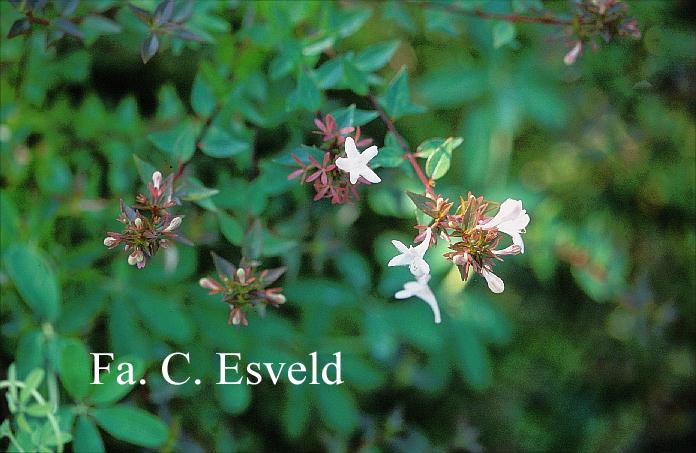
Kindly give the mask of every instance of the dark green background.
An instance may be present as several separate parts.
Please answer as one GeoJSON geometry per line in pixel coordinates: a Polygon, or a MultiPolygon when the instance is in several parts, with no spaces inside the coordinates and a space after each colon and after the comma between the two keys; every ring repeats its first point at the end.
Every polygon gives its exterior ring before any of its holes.
{"type": "MultiPolygon", "coordinates": [[[[629,6],[643,33],[641,40],[617,40],[586,51],[573,67],[562,64],[567,45],[559,27],[517,24],[514,38],[495,48],[496,22],[447,13],[438,8],[394,3],[245,2],[199,2],[190,26],[212,40],[204,45],[167,42],[146,66],[138,54],[146,29],[122,8],[113,17],[123,32],[107,35],[98,27],[82,44],[68,37],[46,52],[43,33],[0,42],[0,120],[2,291],[0,363],[16,362],[19,377],[40,366],[59,384],[62,422],[83,451],[95,440],[95,420],[108,450],[140,449],[131,443],[176,451],[301,449],[339,451],[679,451],[696,442],[695,335],[695,59],[694,8],[689,1],[633,1],[629,6]],[[503,295],[493,295],[479,276],[464,284],[437,251],[427,252],[444,321],[435,326],[428,306],[414,299],[396,301],[392,297],[409,275],[407,270],[385,267],[394,252],[390,239],[410,242],[415,210],[403,191],[420,189],[410,168],[377,170],[384,182],[362,190],[362,202],[340,206],[311,201],[311,190],[285,178],[292,168],[278,164],[302,143],[315,144],[313,108],[328,112],[353,104],[370,111],[364,88],[379,94],[402,66],[408,68],[411,97],[425,111],[400,118],[395,125],[413,147],[432,137],[463,136],[464,144],[454,152],[451,170],[436,188],[453,199],[469,191],[492,200],[522,199],[530,215],[525,253],[495,267],[507,286],[503,295]],[[168,172],[181,156],[161,141],[162,133],[206,121],[206,106],[191,100],[192,83],[198,75],[223,107],[219,122],[225,158],[196,151],[186,173],[221,192],[201,203],[187,203],[177,211],[186,215],[181,231],[197,245],[155,257],[143,271],[126,265],[126,255],[101,245],[106,231],[118,230],[118,199],[131,202],[143,188],[133,154],[168,172]],[[265,227],[264,266],[287,265],[290,269],[282,281],[289,302],[263,318],[250,313],[248,328],[227,327],[227,307],[197,286],[198,279],[213,271],[210,250],[237,261],[245,227],[257,217],[265,227]],[[216,386],[215,352],[241,352],[245,361],[306,361],[311,351],[343,353],[343,386],[216,386]],[[365,71],[321,91],[294,92],[298,74],[377,43],[398,40],[398,48],[386,66],[365,71]],[[91,377],[84,350],[134,357],[149,383],[126,394],[96,396],[82,384],[91,377]],[[159,376],[158,361],[171,351],[189,351],[202,386],[169,387],[159,376]],[[128,418],[97,408],[138,408],[155,415],[124,433],[112,428],[128,418]],[[302,56],[302,48],[333,36],[335,56],[302,56]]],[[[524,11],[525,1],[473,2],[490,11],[524,11]]],[[[0,30],[4,37],[19,13],[2,1],[0,30]]],[[[362,128],[382,148],[385,127],[377,118],[362,128]]],[[[76,15],[108,10],[119,2],[83,2],[76,15]]],[[[543,2],[561,15],[572,10],[566,2],[543,2]]]]}

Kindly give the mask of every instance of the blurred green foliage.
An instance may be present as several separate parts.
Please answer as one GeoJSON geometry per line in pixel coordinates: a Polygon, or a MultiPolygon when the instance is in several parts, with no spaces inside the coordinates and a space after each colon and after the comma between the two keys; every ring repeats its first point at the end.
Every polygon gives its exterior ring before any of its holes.
{"type": "MultiPolygon", "coordinates": [[[[7,2],[0,3],[0,100],[1,363],[16,363],[16,381],[32,383],[57,409],[62,441],[44,423],[46,408],[34,408],[20,443],[53,448],[72,439],[72,451],[124,450],[134,445],[168,451],[251,451],[289,449],[343,451],[628,451],[680,450],[696,441],[695,425],[696,237],[696,133],[694,103],[696,43],[693,5],[686,1],[635,1],[630,5],[644,35],[640,41],[613,41],[566,67],[562,61],[566,46],[558,27],[483,20],[424,3],[198,1],[187,25],[203,42],[166,37],[146,66],[139,55],[148,28],[117,0],[83,1],[75,12],[84,44],[67,35],[46,49],[48,35],[37,25],[32,35],[5,39],[20,13],[7,2]],[[404,190],[419,190],[419,183],[365,95],[375,93],[413,149],[420,143],[433,152],[426,170],[438,178],[438,190],[453,198],[470,191],[490,199],[521,198],[530,214],[526,252],[500,266],[507,291],[494,297],[479,278],[462,287],[457,271],[443,259],[432,261],[433,286],[443,309],[443,324],[435,325],[425,303],[391,299],[409,273],[403,268],[386,268],[395,238],[410,244],[415,211],[404,190]],[[287,179],[289,155],[314,142],[314,111],[333,112],[340,125],[356,124],[379,145],[382,183],[362,189],[363,201],[341,206],[311,201],[311,191],[287,179]],[[131,203],[155,168],[167,173],[191,158],[186,173],[193,203],[184,205],[183,231],[197,246],[168,248],[139,271],[101,244],[106,231],[115,229],[119,197],[131,203]],[[227,308],[197,285],[199,278],[213,271],[209,251],[237,260],[250,226],[259,224],[264,264],[288,266],[283,285],[289,302],[240,330],[226,325],[227,308]],[[215,352],[240,352],[245,362],[308,362],[312,350],[324,358],[342,350],[344,386],[216,386],[215,352]],[[106,352],[135,364],[137,378],[146,377],[145,386],[92,385],[90,352],[106,352]],[[158,362],[171,351],[188,351],[202,385],[169,386],[161,378],[158,362]],[[194,146],[204,126],[208,130],[198,148],[194,146]]],[[[459,6],[501,13],[533,14],[541,1],[470,1],[459,6]]],[[[571,7],[564,2],[543,2],[561,15],[571,7]]],[[[157,4],[142,0],[132,4],[152,12],[157,4]]],[[[2,419],[11,413],[3,401],[2,419]]],[[[182,365],[173,375],[189,373],[182,365]]]]}

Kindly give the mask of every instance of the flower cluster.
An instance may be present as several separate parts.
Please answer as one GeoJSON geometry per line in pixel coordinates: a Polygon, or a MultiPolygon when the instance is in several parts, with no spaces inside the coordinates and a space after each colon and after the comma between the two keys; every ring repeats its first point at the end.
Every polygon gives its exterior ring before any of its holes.
{"type": "Polygon", "coordinates": [[[576,17],[573,28],[568,30],[573,37],[571,42],[572,48],[564,57],[565,64],[570,65],[574,63],[588,44],[594,49],[598,48],[597,36],[607,43],[617,37],[625,37],[640,38],[641,34],[636,20],[628,15],[628,7],[626,3],[619,0],[576,0],[576,17]]]}
{"type": "Polygon", "coordinates": [[[366,146],[372,143],[372,139],[366,138],[360,139],[360,128],[348,127],[339,129],[335,120],[331,114],[327,114],[323,121],[315,118],[315,123],[319,130],[314,132],[322,136],[321,150],[322,154],[321,161],[309,154],[307,163],[303,162],[295,153],[291,156],[300,168],[289,174],[287,178],[291,180],[300,177],[301,184],[312,183],[316,193],[314,200],[317,201],[323,198],[329,198],[333,204],[341,204],[354,199],[360,199],[356,186],[360,184],[379,183],[381,180],[368,165],[369,161],[378,154],[377,146],[371,146],[361,153],[357,150],[358,146],[366,146]],[[355,131],[355,139],[347,136],[355,131]],[[342,147],[345,152],[345,157],[341,155],[342,147]]]}
{"type": "Polygon", "coordinates": [[[208,289],[210,295],[222,294],[222,301],[228,304],[230,308],[228,324],[248,326],[248,322],[245,311],[250,307],[264,307],[269,304],[275,307],[285,303],[286,299],[282,293],[282,288],[278,287],[267,288],[285,273],[285,267],[265,270],[257,272],[258,263],[252,262],[247,262],[243,259],[238,267],[212,252],[213,259],[219,280],[212,277],[207,277],[200,279],[199,283],[201,287],[208,289]]]}
{"type": "Polygon", "coordinates": [[[128,254],[128,263],[140,269],[144,268],[150,258],[156,254],[160,247],[166,248],[171,240],[177,240],[185,243],[189,242],[179,236],[176,232],[182,222],[182,216],[173,216],[168,212],[169,208],[178,204],[177,200],[173,195],[173,174],[164,179],[159,171],[155,171],[152,176],[152,181],[148,183],[148,195],[139,194],[136,198],[136,204],[131,207],[120,201],[120,209],[121,213],[117,220],[124,224],[124,230],[120,233],[108,232],[103,244],[112,249],[124,243],[124,249],[128,254]]]}
{"type": "Polygon", "coordinates": [[[461,196],[459,206],[452,212],[454,204],[440,195],[436,196],[429,192],[424,195],[409,193],[417,208],[432,219],[431,224],[415,226],[420,232],[415,239],[421,243],[417,246],[407,247],[399,241],[391,241],[401,254],[389,260],[388,266],[408,265],[416,281],[406,283],[403,290],[396,293],[395,297],[401,299],[413,296],[419,297],[431,306],[434,313],[436,323],[440,323],[440,315],[436,300],[428,285],[430,278],[430,266],[424,261],[424,256],[429,247],[437,242],[438,237],[448,242],[450,250],[443,256],[458,267],[462,280],[466,281],[471,271],[480,275],[485,279],[490,290],[496,294],[504,291],[504,281],[492,272],[495,264],[503,260],[503,256],[524,253],[524,244],[521,236],[530,220],[529,216],[519,200],[506,199],[499,207],[497,212],[493,217],[489,213],[496,205],[469,193],[465,199],[461,196]],[[500,248],[501,232],[511,239],[512,243],[504,248],[500,248]]]}

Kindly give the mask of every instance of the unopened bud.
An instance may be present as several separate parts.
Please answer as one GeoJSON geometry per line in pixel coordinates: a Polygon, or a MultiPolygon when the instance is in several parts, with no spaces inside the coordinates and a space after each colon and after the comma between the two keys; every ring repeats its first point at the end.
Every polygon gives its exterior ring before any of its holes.
{"type": "Polygon", "coordinates": [[[246,273],[244,269],[242,268],[238,268],[236,273],[239,280],[241,284],[245,284],[246,282],[246,273]]]}
{"type": "Polygon", "coordinates": [[[276,304],[283,304],[286,302],[286,298],[283,294],[279,294],[272,293],[268,294],[267,293],[267,298],[272,302],[276,304]]]}
{"type": "Polygon", "coordinates": [[[127,260],[129,265],[135,265],[137,262],[137,256],[131,255],[129,255],[127,260]]]}
{"type": "Polygon", "coordinates": [[[139,217],[137,217],[134,221],[134,223],[139,229],[142,225],[142,219],[139,217]]]}
{"type": "Polygon", "coordinates": [[[168,226],[162,231],[166,232],[170,232],[177,228],[181,225],[182,219],[181,217],[174,217],[170,222],[168,226]]]}
{"type": "Polygon", "coordinates": [[[152,176],[153,185],[156,189],[160,189],[162,179],[162,175],[159,171],[155,171],[152,176]]]}
{"type": "Polygon", "coordinates": [[[118,240],[114,238],[109,236],[110,237],[106,237],[103,242],[105,246],[110,247],[111,247],[117,244],[118,242],[118,240]]]}
{"type": "Polygon", "coordinates": [[[468,261],[468,256],[467,252],[462,253],[464,254],[459,255],[455,255],[453,259],[453,262],[455,265],[462,266],[466,265],[468,261]]]}
{"type": "Polygon", "coordinates": [[[202,278],[199,280],[199,284],[201,287],[206,289],[215,290],[219,289],[219,285],[215,281],[210,278],[205,277],[207,278],[202,278]]]}

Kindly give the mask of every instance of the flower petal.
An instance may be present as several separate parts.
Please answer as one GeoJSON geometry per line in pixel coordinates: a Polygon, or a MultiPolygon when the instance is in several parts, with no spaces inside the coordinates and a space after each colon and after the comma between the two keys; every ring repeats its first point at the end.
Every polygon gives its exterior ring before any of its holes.
{"type": "Polygon", "coordinates": [[[345,151],[348,159],[354,159],[359,157],[360,155],[355,144],[354,140],[350,137],[346,137],[345,142],[345,151]]]}
{"type": "Polygon", "coordinates": [[[504,283],[502,279],[484,267],[481,271],[481,275],[485,278],[488,284],[489,289],[494,293],[502,293],[504,290],[504,283]]]}

